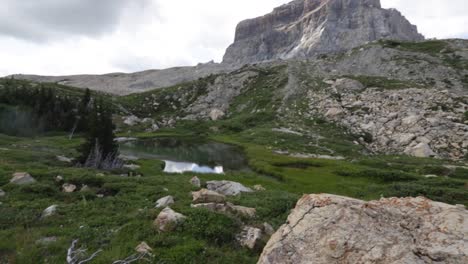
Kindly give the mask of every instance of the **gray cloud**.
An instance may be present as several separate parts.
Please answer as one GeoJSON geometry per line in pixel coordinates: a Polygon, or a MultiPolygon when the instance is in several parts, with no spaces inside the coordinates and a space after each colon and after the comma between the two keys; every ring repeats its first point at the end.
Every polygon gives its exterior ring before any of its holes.
{"type": "Polygon", "coordinates": [[[144,3],[148,0],[38,0],[3,0],[0,9],[0,34],[6,36],[38,42],[42,42],[72,35],[89,36],[93,37],[111,33],[119,26],[119,20],[129,3],[134,2],[144,3]]]}

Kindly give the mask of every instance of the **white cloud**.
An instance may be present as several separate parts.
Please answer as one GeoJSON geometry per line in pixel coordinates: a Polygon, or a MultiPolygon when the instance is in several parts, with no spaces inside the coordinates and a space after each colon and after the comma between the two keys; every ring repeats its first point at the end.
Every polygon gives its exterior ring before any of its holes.
{"type": "Polygon", "coordinates": [[[396,8],[400,11],[414,24],[418,26],[418,30],[428,38],[455,38],[468,37],[468,10],[468,5],[466,0],[410,0],[381,0],[383,8],[396,8]]]}
{"type": "MultiPolygon", "coordinates": [[[[64,25],[53,26],[59,21],[49,23],[39,20],[39,26],[51,28],[42,34],[28,36],[27,31],[19,35],[3,33],[0,25],[0,76],[16,73],[28,73],[48,75],[56,75],[88,73],[102,73],[122,71],[127,72],[156,68],[163,68],[184,65],[190,65],[211,60],[220,61],[227,46],[233,41],[235,26],[241,20],[265,14],[288,0],[133,0],[119,0],[125,2],[125,8],[114,11],[109,19],[103,19],[99,30],[86,30],[86,23],[73,27],[66,22],[78,24],[79,20],[73,19],[73,23],[62,17],[64,25]],[[35,42],[34,36],[41,40],[35,42]],[[53,35],[49,32],[61,32],[53,35]]],[[[464,0],[381,0],[385,8],[394,7],[398,9],[428,37],[446,38],[468,36],[468,29],[463,25],[468,25],[467,6],[464,0]]],[[[71,2],[75,3],[79,0],[22,0],[36,3],[71,2]]],[[[19,20],[10,19],[10,24],[25,28],[31,26],[28,20],[21,24],[19,20]]],[[[9,10],[3,9],[0,5],[0,15],[8,14],[9,10]]],[[[0,0],[11,2],[12,0],[0,0]]]]}

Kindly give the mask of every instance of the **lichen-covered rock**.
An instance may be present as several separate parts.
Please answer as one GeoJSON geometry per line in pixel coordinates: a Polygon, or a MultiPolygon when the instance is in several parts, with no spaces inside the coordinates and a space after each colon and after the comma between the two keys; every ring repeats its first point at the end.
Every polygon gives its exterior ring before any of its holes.
{"type": "Polygon", "coordinates": [[[254,185],[253,188],[255,191],[266,191],[266,190],[263,186],[258,184],[259,185],[254,185]]]}
{"type": "Polygon", "coordinates": [[[412,156],[417,157],[424,158],[437,156],[436,155],[427,143],[422,142],[412,147],[408,147],[405,151],[405,153],[412,156]]]}
{"type": "Polygon", "coordinates": [[[223,213],[229,215],[240,215],[244,217],[247,217],[252,218],[256,216],[256,209],[242,206],[235,205],[231,203],[227,202],[228,203],[206,203],[192,204],[191,207],[194,208],[203,208],[214,212],[223,213]]]}
{"type": "Polygon", "coordinates": [[[241,233],[236,236],[236,238],[240,245],[247,248],[252,249],[260,248],[262,243],[263,233],[261,229],[247,226],[242,229],[241,233]]]}
{"type": "Polygon", "coordinates": [[[174,204],[174,198],[171,196],[167,196],[162,198],[161,198],[158,200],[156,202],[155,208],[161,208],[169,206],[173,204],[174,204]]]}
{"type": "Polygon", "coordinates": [[[288,217],[287,223],[280,228],[272,237],[264,249],[258,263],[292,263],[296,264],[307,263],[383,263],[468,263],[468,211],[462,206],[456,206],[432,201],[422,197],[414,198],[392,198],[369,202],[328,194],[313,194],[303,196],[298,202],[295,208],[288,217]]]}
{"type": "Polygon", "coordinates": [[[59,205],[52,205],[50,206],[43,211],[41,215],[41,218],[46,218],[52,216],[56,213],[58,206],[59,205]]]}
{"type": "Polygon", "coordinates": [[[212,121],[216,121],[220,119],[225,116],[225,113],[219,109],[214,109],[210,112],[209,116],[212,121]]]}
{"type": "Polygon", "coordinates": [[[201,188],[201,183],[200,179],[196,176],[195,176],[191,178],[190,183],[192,185],[199,188],[200,186],[201,188]]]}
{"type": "Polygon", "coordinates": [[[197,204],[198,203],[224,203],[225,201],[225,196],[217,192],[205,189],[201,189],[201,190],[196,192],[192,192],[193,202],[193,203],[197,204]]]}
{"type": "Polygon", "coordinates": [[[183,222],[186,218],[186,216],[176,212],[167,206],[166,208],[161,211],[153,223],[153,226],[159,230],[160,231],[164,232],[168,232],[174,230],[177,226],[179,224],[183,222]]]}
{"type": "Polygon", "coordinates": [[[25,172],[18,172],[13,174],[13,178],[10,181],[10,183],[18,185],[23,185],[35,183],[36,181],[29,173],[25,172]]]}
{"type": "Polygon", "coordinates": [[[243,192],[253,192],[253,190],[237,182],[229,181],[208,181],[207,184],[207,189],[220,193],[227,196],[234,196],[238,195],[243,192]]]}
{"type": "Polygon", "coordinates": [[[62,191],[66,193],[73,193],[77,188],[77,186],[73,184],[67,183],[66,183],[62,185],[62,191]]]}
{"type": "Polygon", "coordinates": [[[145,242],[141,242],[135,249],[136,252],[141,253],[151,253],[153,249],[145,242]]]}
{"type": "Polygon", "coordinates": [[[271,13],[259,18],[245,20],[239,23],[236,30],[234,43],[227,50],[222,62],[234,64],[245,64],[270,60],[296,58],[302,58],[319,54],[344,51],[378,39],[388,39],[412,41],[424,40],[424,37],[417,32],[417,28],[409,23],[401,13],[394,9],[381,9],[380,0],[296,0],[277,8],[271,13]]]}

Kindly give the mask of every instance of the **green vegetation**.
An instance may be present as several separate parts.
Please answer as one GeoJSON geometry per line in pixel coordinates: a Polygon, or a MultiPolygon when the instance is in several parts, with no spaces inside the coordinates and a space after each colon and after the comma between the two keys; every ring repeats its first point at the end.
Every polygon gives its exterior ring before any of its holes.
{"type": "Polygon", "coordinates": [[[391,89],[395,89],[416,88],[423,88],[424,86],[420,84],[410,81],[399,80],[384,78],[386,77],[368,76],[344,76],[358,81],[363,84],[366,88],[370,88],[391,89]]]}
{"type": "Polygon", "coordinates": [[[447,41],[441,40],[430,40],[419,42],[405,42],[390,40],[382,40],[377,42],[384,47],[396,48],[401,50],[413,52],[424,53],[441,59],[447,65],[454,68],[464,70],[468,70],[468,61],[462,58],[462,56],[455,54],[455,50],[451,47],[447,41]]]}
{"type": "Polygon", "coordinates": [[[385,47],[397,48],[413,52],[417,52],[426,53],[433,55],[439,54],[448,48],[448,44],[444,41],[438,40],[432,40],[420,42],[403,42],[391,40],[383,40],[379,42],[385,47]]]}

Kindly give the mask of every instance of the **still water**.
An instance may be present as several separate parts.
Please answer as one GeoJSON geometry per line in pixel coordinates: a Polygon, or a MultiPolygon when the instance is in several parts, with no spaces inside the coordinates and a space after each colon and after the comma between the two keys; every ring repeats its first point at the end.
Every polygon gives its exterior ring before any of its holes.
{"type": "Polygon", "coordinates": [[[148,139],[126,142],[121,144],[121,154],[128,155],[148,159],[156,159],[165,161],[165,165],[164,172],[173,173],[195,172],[200,173],[205,173],[222,174],[227,171],[247,170],[248,168],[246,160],[240,149],[230,145],[214,142],[181,138],[158,138],[154,139],[148,139]]]}

